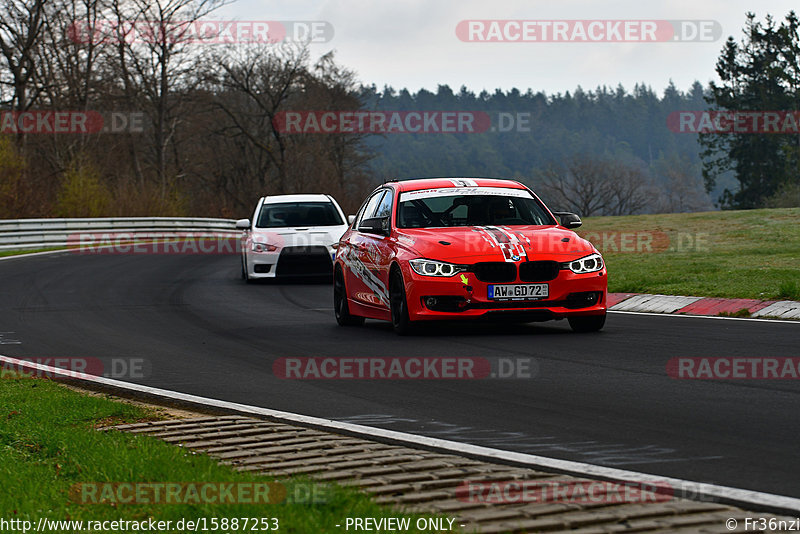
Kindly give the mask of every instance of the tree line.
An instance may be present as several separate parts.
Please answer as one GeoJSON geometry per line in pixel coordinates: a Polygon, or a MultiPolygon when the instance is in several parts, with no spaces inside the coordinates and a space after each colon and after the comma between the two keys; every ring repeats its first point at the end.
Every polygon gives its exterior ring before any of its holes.
{"type": "Polygon", "coordinates": [[[667,118],[673,111],[705,109],[705,90],[696,82],[687,93],[670,84],[661,97],[644,84],[636,85],[631,93],[620,86],[614,89],[603,87],[588,91],[579,88],[573,92],[551,95],[516,90],[474,93],[463,87],[457,92],[442,84],[435,93],[423,89],[413,94],[405,90],[362,88],[362,98],[373,108],[385,110],[463,110],[486,113],[492,121],[492,128],[479,132],[400,134],[389,133],[368,139],[368,144],[378,154],[370,165],[378,176],[438,176],[449,175],[513,177],[526,183],[555,205],[576,210],[585,216],[650,212],[696,211],[713,208],[712,196],[705,189],[701,173],[697,134],[673,133],[667,126],[667,118]]]}
{"type": "Polygon", "coordinates": [[[557,208],[575,210],[583,216],[800,205],[798,178],[800,135],[676,131],[669,124],[675,112],[715,110],[796,110],[800,95],[800,43],[794,12],[779,23],[769,17],[763,23],[748,14],[742,40],[728,39],[716,67],[720,81],[705,87],[696,82],[684,92],[671,83],[660,95],[642,83],[632,89],[600,87],[553,94],[516,90],[476,93],[441,85],[433,92],[364,85],[330,53],[314,60],[304,43],[210,44],[190,31],[191,23],[211,16],[226,0],[5,0],[0,13],[0,218],[49,216],[162,215],[238,216],[247,214],[261,195],[324,191],[337,197],[347,211],[354,210],[373,185],[385,179],[424,176],[495,176],[521,179],[557,208]],[[488,116],[492,127],[473,133],[385,133],[375,132],[291,133],[277,125],[279,116],[290,111],[364,110],[381,112],[470,111],[488,116]],[[60,121],[97,127],[51,132],[60,121]],[[44,110],[62,110],[64,118],[44,114],[44,110]],[[20,127],[25,116],[35,131],[20,127]]]}
{"type": "Polygon", "coordinates": [[[223,4],[223,0],[7,0],[0,9],[0,109],[3,113],[0,138],[0,217],[138,215],[209,215],[232,216],[249,212],[260,195],[322,190],[344,199],[361,197],[370,185],[362,136],[289,136],[274,128],[272,120],[280,110],[298,108],[360,108],[355,75],[338,64],[330,53],[313,62],[304,43],[206,44],[189,32],[191,23],[209,15],[223,4]],[[43,115],[42,110],[60,110],[73,114],[97,114],[111,127],[111,119],[140,114],[141,127],[114,132],[81,128],[51,134],[54,118],[43,115]]]}

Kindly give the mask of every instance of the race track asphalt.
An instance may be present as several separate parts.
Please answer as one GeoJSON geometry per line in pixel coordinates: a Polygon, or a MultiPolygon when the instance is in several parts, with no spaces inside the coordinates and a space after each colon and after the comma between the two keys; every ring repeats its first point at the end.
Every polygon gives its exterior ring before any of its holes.
{"type": "Polygon", "coordinates": [[[331,285],[323,283],[276,283],[247,285],[240,280],[237,256],[128,255],[62,254],[0,261],[0,354],[16,357],[65,357],[144,362],[142,373],[120,379],[213,398],[528,453],[796,497],[800,497],[800,417],[800,380],[678,380],[667,376],[667,361],[677,357],[800,357],[800,324],[663,316],[610,314],[604,331],[596,334],[573,334],[565,321],[524,325],[485,324],[437,325],[409,338],[397,337],[386,323],[371,321],[358,328],[339,328],[333,318],[331,285]],[[277,358],[313,356],[348,357],[482,357],[496,365],[499,359],[534,358],[536,371],[531,378],[465,380],[287,380],[274,376],[272,365],[277,358]]]}

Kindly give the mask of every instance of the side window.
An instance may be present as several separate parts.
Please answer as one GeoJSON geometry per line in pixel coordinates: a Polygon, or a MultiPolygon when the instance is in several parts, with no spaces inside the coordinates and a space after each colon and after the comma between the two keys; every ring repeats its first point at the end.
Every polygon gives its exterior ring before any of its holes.
{"type": "Polygon", "coordinates": [[[362,221],[366,219],[372,218],[378,205],[380,200],[383,196],[384,190],[380,190],[370,197],[366,204],[364,208],[359,215],[356,221],[354,226],[356,229],[360,226],[362,221]]]}
{"type": "Polygon", "coordinates": [[[393,197],[393,193],[391,190],[387,190],[376,210],[374,217],[389,217],[391,213],[393,197]]]}

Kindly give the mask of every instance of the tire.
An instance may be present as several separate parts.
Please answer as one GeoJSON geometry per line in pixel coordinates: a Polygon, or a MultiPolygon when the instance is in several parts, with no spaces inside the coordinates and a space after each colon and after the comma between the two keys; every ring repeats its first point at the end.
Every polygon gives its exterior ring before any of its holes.
{"type": "Polygon", "coordinates": [[[365,321],[365,317],[356,316],[350,314],[347,299],[347,294],[341,269],[337,269],[334,275],[333,289],[334,297],[334,310],[337,323],[341,326],[358,326],[363,325],[365,321]]]}
{"type": "Polygon", "coordinates": [[[404,336],[412,333],[415,324],[409,319],[406,291],[405,287],[400,269],[395,269],[390,278],[390,302],[391,320],[394,332],[399,335],[404,336]]]}
{"type": "Polygon", "coordinates": [[[595,332],[601,330],[603,327],[606,319],[606,315],[605,313],[601,315],[580,316],[570,317],[568,319],[569,323],[574,332],[595,332]]]}
{"type": "Polygon", "coordinates": [[[252,280],[249,276],[246,266],[246,261],[244,257],[242,257],[241,266],[241,279],[243,280],[247,283],[251,283],[253,281],[252,280]]]}

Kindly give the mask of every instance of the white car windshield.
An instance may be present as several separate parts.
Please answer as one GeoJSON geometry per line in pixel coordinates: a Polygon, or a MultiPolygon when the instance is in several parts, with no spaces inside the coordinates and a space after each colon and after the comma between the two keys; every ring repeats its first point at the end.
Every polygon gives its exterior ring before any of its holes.
{"type": "Polygon", "coordinates": [[[285,203],[275,203],[263,204],[258,216],[256,228],[305,227],[335,226],[344,224],[339,212],[331,202],[287,202],[285,203]]]}

